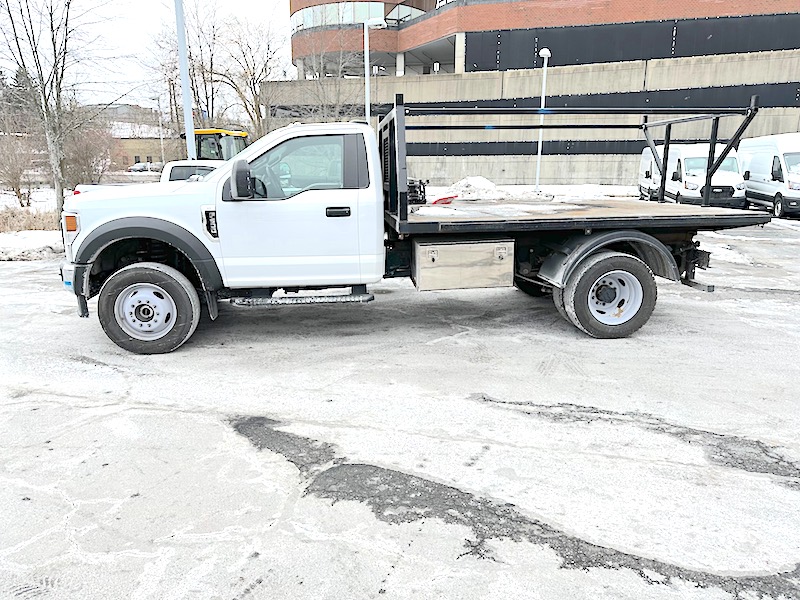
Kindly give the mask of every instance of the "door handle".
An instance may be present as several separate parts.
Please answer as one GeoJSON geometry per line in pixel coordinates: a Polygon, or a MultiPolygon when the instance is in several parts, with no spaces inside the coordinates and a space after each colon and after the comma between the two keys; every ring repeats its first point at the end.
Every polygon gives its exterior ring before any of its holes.
{"type": "Polygon", "coordinates": [[[326,217],[347,217],[351,216],[351,207],[327,207],[326,210],[326,217]]]}

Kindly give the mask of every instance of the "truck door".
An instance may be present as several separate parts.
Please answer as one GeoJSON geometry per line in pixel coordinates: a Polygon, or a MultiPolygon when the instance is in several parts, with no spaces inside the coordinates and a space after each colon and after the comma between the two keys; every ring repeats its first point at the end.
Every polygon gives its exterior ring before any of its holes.
{"type": "Polygon", "coordinates": [[[360,195],[365,192],[358,174],[362,168],[366,174],[366,157],[363,140],[359,134],[304,136],[286,140],[249,162],[256,198],[244,201],[231,201],[229,180],[223,188],[221,201],[217,203],[217,219],[226,280],[230,287],[278,287],[355,284],[360,282],[358,214],[360,195]]]}

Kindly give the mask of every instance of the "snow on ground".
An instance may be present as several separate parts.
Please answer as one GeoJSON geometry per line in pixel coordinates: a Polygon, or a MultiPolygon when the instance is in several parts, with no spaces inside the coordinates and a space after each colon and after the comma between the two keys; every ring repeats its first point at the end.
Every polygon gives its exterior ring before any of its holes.
{"type": "Polygon", "coordinates": [[[404,598],[551,600],[699,600],[800,598],[800,413],[797,409],[800,271],[798,221],[776,220],[764,227],[699,234],[698,240],[725,247],[753,262],[713,263],[697,279],[717,286],[712,294],[660,279],[657,308],[647,325],[627,340],[591,340],[559,316],[548,298],[532,298],[515,289],[417,292],[408,280],[387,280],[371,288],[377,299],[368,305],[243,308],[221,302],[218,320],[203,318],[193,338],[176,353],[159,356],[129,355],[109,341],[97,320],[97,300],[90,300],[91,319],[78,319],[76,298],[62,289],[55,261],[0,263],[1,351],[0,407],[0,598],[265,598],[404,598]]]}
{"type": "Polygon", "coordinates": [[[60,231],[21,231],[0,233],[0,261],[33,260],[38,260],[52,258],[63,255],[64,249],[60,231]]]}
{"type": "MultiPolygon", "coordinates": [[[[31,190],[31,203],[30,210],[38,212],[52,211],[56,209],[55,194],[53,188],[39,188],[31,190]]],[[[0,209],[19,207],[19,202],[16,196],[12,192],[5,190],[0,190],[0,209]]]]}

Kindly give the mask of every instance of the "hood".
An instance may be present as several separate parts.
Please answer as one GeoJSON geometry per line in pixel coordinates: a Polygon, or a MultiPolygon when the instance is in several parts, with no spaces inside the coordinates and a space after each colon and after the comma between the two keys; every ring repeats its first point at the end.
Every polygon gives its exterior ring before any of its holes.
{"type": "Polygon", "coordinates": [[[123,185],[106,185],[88,186],[82,189],[80,193],[65,197],[64,210],[78,210],[100,204],[107,206],[111,204],[120,205],[126,202],[135,202],[140,205],[152,200],[163,202],[175,202],[180,198],[202,192],[205,182],[197,181],[176,181],[172,182],[123,185]]]}
{"type": "MultiPolygon", "coordinates": [[[[738,184],[742,184],[743,180],[741,174],[730,171],[717,171],[712,178],[712,185],[721,186],[730,186],[734,187],[738,184]]],[[[705,173],[697,174],[687,174],[685,179],[699,184],[702,186],[705,182],[705,173]]]]}

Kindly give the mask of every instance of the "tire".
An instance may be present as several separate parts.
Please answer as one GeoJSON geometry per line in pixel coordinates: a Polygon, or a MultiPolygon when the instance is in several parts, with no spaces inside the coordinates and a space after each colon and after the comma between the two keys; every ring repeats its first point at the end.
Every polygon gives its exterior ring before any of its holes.
{"type": "Polygon", "coordinates": [[[627,337],[643,326],[649,319],[655,307],[657,296],[657,290],[652,271],[644,262],[633,256],[616,252],[604,251],[592,255],[585,259],[570,276],[564,289],[564,305],[567,316],[574,325],[592,337],[606,339],[627,337]]]}
{"type": "Polygon", "coordinates": [[[553,287],[552,292],[552,296],[554,304],[558,312],[566,321],[571,322],[569,317],[566,312],[564,301],[564,288],[553,287]]]}
{"type": "Polygon", "coordinates": [[[176,269],[159,263],[143,262],[127,266],[111,275],[105,282],[100,291],[98,303],[98,315],[103,329],[108,337],[121,348],[139,354],[158,354],[171,352],[181,346],[194,332],[198,324],[201,310],[198,294],[190,281],[176,269]]]}
{"type": "Polygon", "coordinates": [[[521,291],[532,297],[542,297],[548,295],[549,291],[545,289],[543,291],[543,285],[538,283],[532,282],[515,276],[514,281],[514,286],[521,291]]]}
{"type": "Polygon", "coordinates": [[[777,194],[774,199],[772,212],[773,216],[777,218],[781,218],[785,217],[785,208],[783,204],[782,197],[780,194],[777,194]]]}

